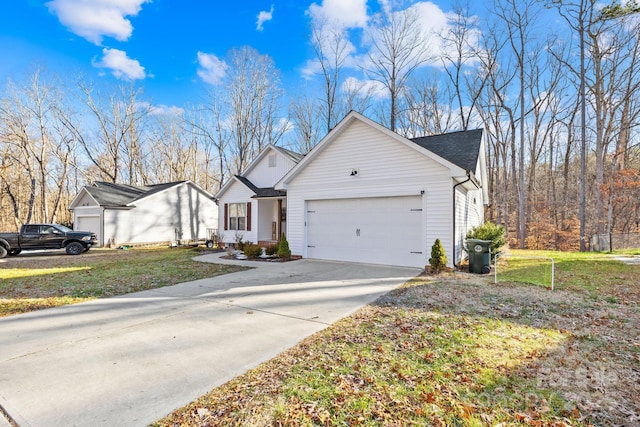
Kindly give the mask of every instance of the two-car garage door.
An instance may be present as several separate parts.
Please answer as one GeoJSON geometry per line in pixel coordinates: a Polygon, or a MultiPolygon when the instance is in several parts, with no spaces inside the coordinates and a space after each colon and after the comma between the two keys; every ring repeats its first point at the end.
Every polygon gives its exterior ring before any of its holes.
{"type": "Polygon", "coordinates": [[[307,201],[307,258],[419,267],[423,267],[425,263],[422,241],[423,219],[421,196],[315,200],[307,201]]]}

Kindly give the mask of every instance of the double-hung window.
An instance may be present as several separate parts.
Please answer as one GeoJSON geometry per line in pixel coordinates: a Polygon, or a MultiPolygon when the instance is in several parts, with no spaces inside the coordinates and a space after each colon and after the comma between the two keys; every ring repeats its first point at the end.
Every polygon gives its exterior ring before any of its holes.
{"type": "Polygon", "coordinates": [[[228,205],[229,213],[229,230],[239,230],[243,231],[246,230],[246,203],[231,203],[228,205]]]}

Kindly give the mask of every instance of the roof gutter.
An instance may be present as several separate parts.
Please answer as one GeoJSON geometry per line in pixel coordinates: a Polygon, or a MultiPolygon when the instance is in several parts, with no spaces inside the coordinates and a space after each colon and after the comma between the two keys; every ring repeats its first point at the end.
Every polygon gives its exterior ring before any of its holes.
{"type": "Polygon", "coordinates": [[[456,262],[456,194],[455,192],[457,187],[471,181],[476,188],[480,189],[479,184],[475,178],[472,174],[468,169],[466,172],[467,179],[454,185],[453,188],[453,240],[452,238],[453,246],[453,264],[455,268],[458,268],[458,264],[456,262]]]}

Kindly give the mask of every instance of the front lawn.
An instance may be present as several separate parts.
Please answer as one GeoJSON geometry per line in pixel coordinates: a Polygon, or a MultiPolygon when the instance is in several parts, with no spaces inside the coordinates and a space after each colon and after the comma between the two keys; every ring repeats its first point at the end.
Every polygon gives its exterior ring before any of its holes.
{"type": "Polygon", "coordinates": [[[93,250],[79,256],[58,255],[50,256],[29,256],[11,257],[4,259],[0,271],[0,317],[41,309],[156,288],[228,273],[245,269],[241,267],[205,263],[193,261],[192,257],[202,254],[196,249],[188,248],[173,249],[157,248],[153,249],[112,250],[93,250]]]}
{"type": "Polygon", "coordinates": [[[549,254],[557,260],[556,291],[514,280],[493,284],[493,277],[459,274],[418,277],[347,318],[314,335],[270,361],[216,389],[158,422],[156,426],[308,426],[312,425],[419,426],[541,426],[640,425],[640,297],[640,266],[628,266],[597,254],[549,254]]]}

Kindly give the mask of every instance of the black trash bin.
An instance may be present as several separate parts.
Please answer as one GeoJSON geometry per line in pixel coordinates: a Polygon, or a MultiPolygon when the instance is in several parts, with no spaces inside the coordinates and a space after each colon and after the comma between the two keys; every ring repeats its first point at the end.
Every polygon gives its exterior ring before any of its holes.
{"type": "Polygon", "coordinates": [[[490,264],[491,259],[490,254],[490,246],[492,241],[488,240],[472,239],[465,240],[465,248],[469,255],[469,272],[480,274],[489,274],[491,269],[490,264]]]}

